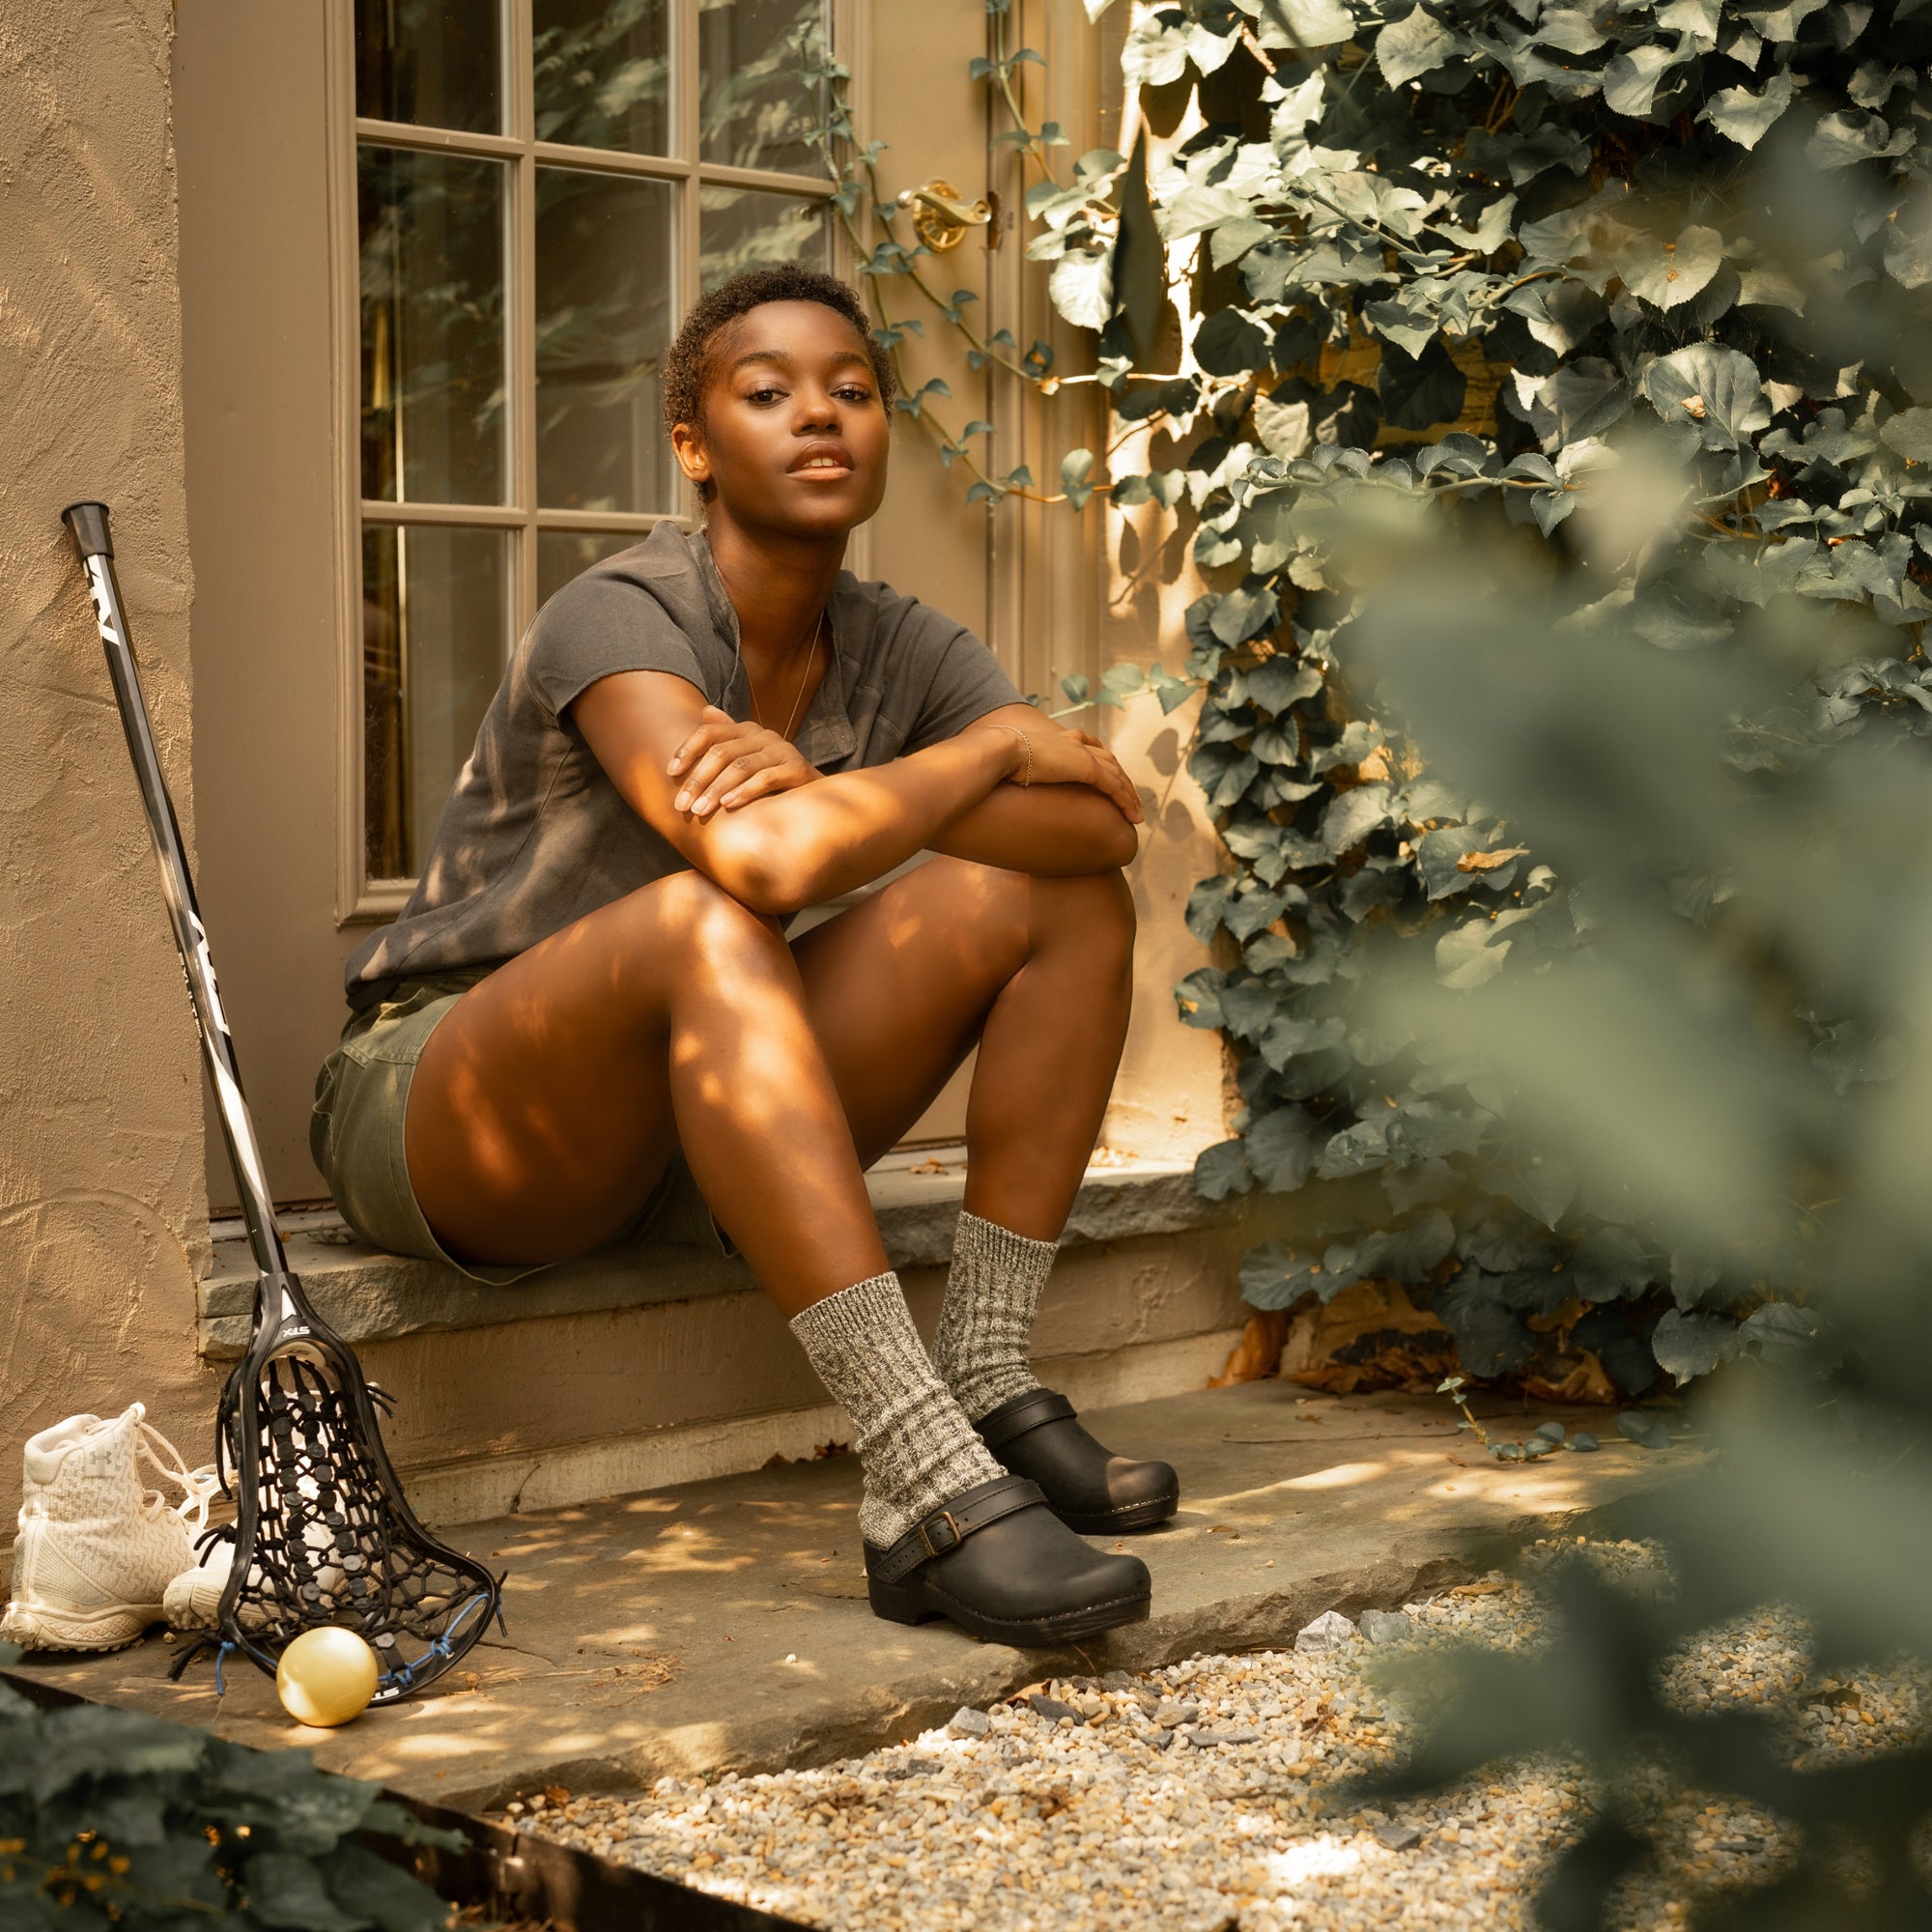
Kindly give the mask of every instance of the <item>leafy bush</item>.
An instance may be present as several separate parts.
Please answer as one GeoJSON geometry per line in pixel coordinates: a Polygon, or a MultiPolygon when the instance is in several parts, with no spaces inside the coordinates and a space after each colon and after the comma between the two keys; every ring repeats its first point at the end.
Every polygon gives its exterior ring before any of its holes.
{"type": "MultiPolygon", "coordinates": [[[[1209,1197],[1379,1176],[1382,1201],[1324,1246],[1265,1243],[1243,1265],[1248,1300],[1268,1309],[1371,1279],[1405,1283],[1447,1323],[1471,1373],[1562,1372],[1587,1350],[1628,1393],[1709,1371],[1803,1272],[1792,1227],[1730,1252],[1658,1243],[1617,1175],[1521,1151],[1507,1094],[1427,1057],[1398,1012],[1369,1017],[1366,991],[1419,953],[1456,989],[1541,969],[1592,930],[1587,884],[1508,821],[1486,786],[1429,770],[1349,670],[1353,605],[1327,554],[1321,510],[1337,486],[1365,475],[1461,511],[1465,542],[1534,541],[1577,569],[1553,622],[1582,624],[1625,607],[1654,648],[1694,652],[1728,637],[1736,614],[1793,600],[1833,644],[1754,753],[1767,766],[1863,731],[1875,714],[1932,724],[1932,681],[1917,649],[1926,600],[1924,335],[1888,325],[1920,317],[1932,263],[1924,137],[1931,34],[1918,0],[1643,0],[1612,10],[1526,1],[1384,7],[1379,0],[1188,0],[1138,10],[1123,53],[1148,126],[1177,131],[1190,98],[1204,126],[1052,171],[1061,131],[1025,126],[1015,86],[1033,49],[1005,50],[1006,0],[990,0],[996,53],[974,67],[1012,108],[1014,142],[1040,169],[1026,203],[1061,314],[1094,333],[1093,374],[1056,372],[1051,349],[973,336],[973,354],[1049,392],[1097,380],[1120,430],[1144,423],[1151,468],[1123,474],[1083,448],[1065,459],[1057,498],[1159,504],[1188,520],[1210,590],[1188,611],[1185,676],[1159,665],[1111,672],[1095,702],[1150,689],[1168,706],[1205,690],[1190,767],[1218,816],[1231,868],[1195,890],[1186,917],[1217,959],[1176,989],[1184,1021],[1222,1032],[1237,1059],[1241,1112],[1196,1171],[1209,1197]],[[1577,514],[1617,458],[1611,440],[1647,427],[1655,489],[1690,505],[1707,566],[1690,574],[1577,514]]],[[[826,138],[848,220],[869,194],[880,232],[867,264],[895,354],[918,323],[886,314],[885,290],[907,276],[970,335],[966,296],[940,297],[876,186],[876,144],[846,172],[830,135],[853,130],[839,104],[826,138]]],[[[1822,1073],[1841,1088],[1886,1075],[1895,1052],[1875,1025],[1796,981],[1786,989],[1822,1073]]],[[[1002,471],[931,415],[945,385],[907,378],[908,405],[974,472],[973,497],[1048,495],[1026,470],[1002,471]]],[[[1681,870],[1674,891],[1686,918],[1721,917],[1725,881],[1681,870]]]]}
{"type": "Polygon", "coordinates": [[[1721,1256],[1802,1221],[1804,1301],[1764,1303],[1737,1332],[1714,1324],[1708,1341],[1744,1350],[1693,1405],[1711,1457],[1628,1509],[1622,1528],[1662,1544],[1675,1588],[1639,1597],[1611,1586],[1580,1560],[1549,1578],[1557,1619],[1547,1645],[1427,1662],[1435,1723],[1396,1788],[1435,1788],[1498,1759],[1556,1751],[1585,1767],[1586,1807],[1538,1903],[1541,1922],[1563,1931],[1631,1922],[1623,1887],[1672,1835],[1670,1809],[1742,1799],[1778,1834],[1779,1861],[1767,1883],[1684,1900],[1698,1930],[1863,1932],[1924,1925],[1932,1914],[1932,1748],[1919,1740],[1834,1760],[1809,1757],[1789,1714],[1748,1700],[1686,1708],[1663,1691],[1680,1648],[1775,1603],[1800,1613],[1817,1679],[1932,1657],[1932,1497],[1923,1467],[1932,1371],[1922,1349],[1932,1236],[1919,1148],[1931,1100],[1932,766],[1912,724],[1873,715],[1851,753],[1816,736],[1793,696],[1825,672],[1841,642],[1792,591],[1743,611],[1698,651],[1658,651],[1648,622],[1732,567],[1629,443],[1576,521],[1608,519],[1654,549],[1660,566],[1623,605],[1577,623],[1577,570],[1533,546],[1483,551],[1406,487],[1375,477],[1335,493],[1330,561],[1363,582],[1353,659],[1448,781],[1481,784],[1527,840],[1591,888],[1592,942],[1552,957],[1545,971],[1458,993],[1416,972],[1387,976],[1364,999],[1368,1013],[1397,1011],[1429,1056],[1500,1088],[1580,1174],[1617,1173],[1640,1238],[1721,1256]],[[1890,1043],[1885,1081],[1842,1081],[1791,1012],[1797,980],[1890,1043]],[[1686,918],[1680,880],[1722,878],[1721,917],[1686,918]]]}
{"type": "MultiPolygon", "coordinates": [[[[227,1932],[428,1932],[446,1923],[449,1910],[425,1885],[356,1841],[355,1833],[373,1830],[410,1841],[452,1842],[381,1797],[377,1786],[319,1771],[305,1748],[262,1753],[143,1714],[84,1704],[46,1713],[0,1683],[0,1921],[10,1928],[126,1927],[130,1932],[179,1932],[193,1925],[227,1932]]],[[[19,1654],[0,1647],[0,1663],[19,1654]]]]}

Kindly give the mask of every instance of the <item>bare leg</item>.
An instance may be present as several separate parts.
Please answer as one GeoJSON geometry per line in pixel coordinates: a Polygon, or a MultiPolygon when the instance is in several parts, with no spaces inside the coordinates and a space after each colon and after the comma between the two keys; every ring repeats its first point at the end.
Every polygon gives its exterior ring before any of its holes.
{"type": "Polygon", "coordinates": [[[505,965],[464,997],[432,1036],[412,1083],[406,1140],[412,1182],[434,1231],[452,1254],[492,1263],[557,1261],[601,1245],[636,1215],[680,1141],[701,1190],[786,1316],[888,1266],[859,1169],[883,1153],[922,1113],[978,1039],[982,1043],[969,1108],[969,1208],[1030,1238],[1057,1239],[1092,1150],[1118,1063],[1130,996],[1132,902],[1119,874],[1048,881],[942,858],[798,940],[793,960],[779,933],[696,872],[676,874],[607,906],[505,965]]]}
{"type": "Polygon", "coordinates": [[[679,1142],[705,1197],[786,1317],[888,1267],[838,1094],[813,1034],[798,974],[781,934],[696,872],[683,872],[628,895],[520,955],[465,995],[431,1036],[412,1084],[405,1135],[410,1176],[428,1221],[452,1254],[498,1264],[561,1260],[607,1241],[638,1212],[679,1142]]]}
{"type": "Polygon", "coordinates": [[[905,876],[793,943],[811,1021],[863,1160],[869,1165],[904,1133],[978,1040],[980,1050],[968,1108],[967,1209],[1031,1239],[1058,1240],[1095,1143],[1122,1049],[1130,1005],[1134,917],[1130,893],[1119,872],[1046,880],[942,857],[905,876]]]}

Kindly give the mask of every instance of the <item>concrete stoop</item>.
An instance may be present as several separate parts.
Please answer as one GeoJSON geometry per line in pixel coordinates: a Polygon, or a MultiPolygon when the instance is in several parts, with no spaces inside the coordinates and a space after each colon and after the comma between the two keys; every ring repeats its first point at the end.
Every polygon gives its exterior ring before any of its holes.
{"type": "MultiPolygon", "coordinates": [[[[505,1287],[479,1284],[447,1265],[369,1250],[331,1213],[290,1217],[289,1257],[322,1315],[355,1348],[367,1373],[397,1399],[384,1438],[424,1520],[446,1525],[758,1468],[775,1455],[798,1458],[852,1433],[744,1264],[693,1246],[650,1245],[607,1250],[505,1287]]],[[[1245,1202],[1208,1203],[1193,1192],[1190,1163],[1113,1158],[1089,1170],[1035,1327],[1035,1351],[1044,1375],[1086,1407],[1135,1402],[1202,1387],[1229,1356],[1248,1312],[1238,1299],[1238,1257],[1255,1238],[1245,1202]]],[[[943,1149],[892,1155],[867,1176],[884,1242],[923,1330],[935,1322],[966,1173],[962,1150],[943,1149]]],[[[202,1353],[224,1364],[244,1349],[256,1274],[239,1224],[215,1225],[213,1269],[199,1287],[202,1353]]]]}
{"type": "MultiPolygon", "coordinates": [[[[1154,1574],[1152,1618],[1066,1652],[1026,1652],[978,1641],[942,1622],[909,1630],[873,1619],[867,1604],[856,1520],[861,1472],[849,1454],[474,1524],[452,1538],[507,1573],[508,1634],[477,1647],[440,1694],[368,1716],[339,1732],[305,1731],[283,1718],[269,1682],[250,1667],[231,1666],[220,1702],[204,1662],[176,1687],[162,1677],[173,1651],[159,1641],[93,1660],[35,1658],[18,1666],[91,1697],[163,1714],[256,1746],[310,1745],[324,1765],[470,1809],[554,1785],[574,1791],[636,1788],[668,1772],[749,1771],[821,1763],[904,1738],[1050,1673],[1143,1669],[1191,1654],[1280,1647],[1322,1610],[1389,1606],[1462,1578],[1493,1539],[1554,1533],[1694,1463],[1692,1451],[1645,1452],[1612,1435],[1601,1453],[1501,1465],[1475,1450],[1445,1403],[1410,1397],[1313,1397],[1275,1379],[1136,1404],[1086,1418],[1121,1453],[1166,1456],[1181,1472],[1184,1507],[1173,1526],[1125,1542],[1154,1574]]],[[[1602,1412],[1509,1407],[1500,1432],[1520,1435],[1549,1413],[1602,1431],[1602,1412]]]]}

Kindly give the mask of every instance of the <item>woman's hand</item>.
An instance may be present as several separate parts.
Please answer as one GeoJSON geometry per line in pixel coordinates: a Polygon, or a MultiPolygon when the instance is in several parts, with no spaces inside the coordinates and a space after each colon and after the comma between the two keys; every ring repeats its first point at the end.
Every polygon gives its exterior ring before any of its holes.
{"type": "Polygon", "coordinates": [[[1024,737],[1031,749],[1031,773],[1029,777],[1027,753],[1014,742],[1016,760],[1011,776],[1014,782],[1036,784],[1080,783],[1100,792],[1134,826],[1145,821],[1137,791],[1117,759],[1098,738],[1083,731],[1063,727],[1043,717],[1037,724],[998,725],[1013,740],[1024,737]]]}
{"type": "Polygon", "coordinates": [[[681,781],[673,803],[676,810],[703,821],[721,807],[729,811],[758,799],[806,785],[823,777],[787,739],[752,722],[735,720],[717,706],[705,706],[698,724],[679,746],[667,766],[668,775],[681,781]]]}

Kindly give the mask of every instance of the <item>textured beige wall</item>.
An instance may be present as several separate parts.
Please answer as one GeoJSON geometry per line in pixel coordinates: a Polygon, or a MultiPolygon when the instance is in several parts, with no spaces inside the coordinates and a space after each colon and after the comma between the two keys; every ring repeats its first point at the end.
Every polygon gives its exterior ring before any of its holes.
{"type": "Polygon", "coordinates": [[[195,1356],[194,1288],[206,1241],[200,1077],[190,1017],[105,667],[59,512],[69,500],[97,495],[112,504],[122,584],[170,783],[190,838],[188,620],[191,590],[184,497],[175,183],[169,122],[170,0],[68,0],[0,9],[0,432],[7,486],[0,493],[0,1524],[11,1530],[24,1436],[73,1410],[114,1410],[138,1398],[193,1461],[209,1454],[214,1381],[195,1356]]]}

